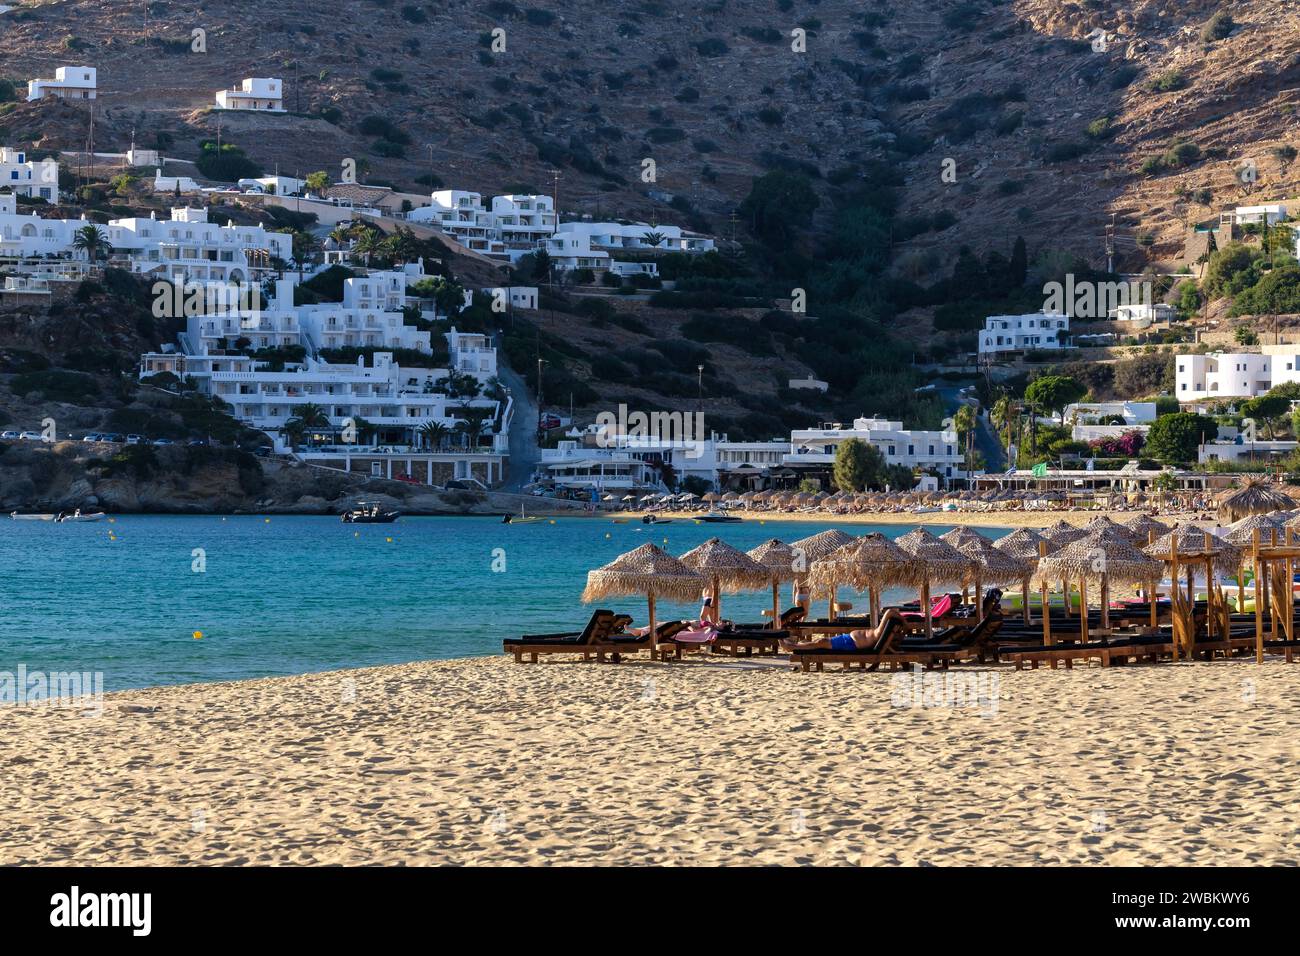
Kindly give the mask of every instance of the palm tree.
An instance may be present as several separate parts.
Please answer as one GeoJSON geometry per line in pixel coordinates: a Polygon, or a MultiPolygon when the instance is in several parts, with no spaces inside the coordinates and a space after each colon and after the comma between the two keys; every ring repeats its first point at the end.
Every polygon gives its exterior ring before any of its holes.
{"type": "Polygon", "coordinates": [[[492,412],[488,409],[469,406],[460,406],[455,409],[461,419],[455,429],[465,437],[467,448],[471,442],[476,446],[478,441],[492,412]]]}
{"type": "Polygon", "coordinates": [[[953,425],[959,436],[959,440],[964,442],[964,453],[968,482],[970,477],[971,465],[971,447],[976,426],[976,415],[973,407],[968,404],[963,403],[953,417],[953,425]]]}
{"type": "Polygon", "coordinates": [[[652,247],[657,247],[663,242],[666,237],[661,233],[657,231],[651,231],[643,234],[642,239],[652,247]]]}
{"type": "Polygon", "coordinates": [[[371,256],[380,251],[380,240],[376,239],[376,230],[366,229],[357,236],[353,246],[353,252],[362,255],[365,265],[368,269],[371,256]]]}
{"type": "Polygon", "coordinates": [[[73,244],[76,250],[85,250],[92,265],[98,260],[101,250],[106,258],[112,250],[112,246],[107,238],[107,234],[96,225],[90,224],[75,230],[73,244]]]}
{"type": "Polygon", "coordinates": [[[305,433],[315,428],[329,426],[330,422],[323,407],[314,403],[306,403],[298,408],[298,415],[281,426],[280,431],[290,438],[291,447],[296,447],[296,442],[301,440],[305,433]]]}
{"type": "Polygon", "coordinates": [[[419,426],[418,433],[423,440],[427,448],[434,450],[441,448],[450,433],[449,429],[443,422],[431,421],[419,426]]]}

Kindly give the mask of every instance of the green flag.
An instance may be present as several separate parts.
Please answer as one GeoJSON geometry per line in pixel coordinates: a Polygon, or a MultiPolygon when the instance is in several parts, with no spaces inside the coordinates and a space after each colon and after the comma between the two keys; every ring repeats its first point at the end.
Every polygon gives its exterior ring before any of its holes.
{"type": "Polygon", "coordinates": [[[1032,468],[1032,473],[1034,477],[1044,478],[1048,476],[1048,466],[1046,462],[1042,462],[1035,464],[1032,468]]]}

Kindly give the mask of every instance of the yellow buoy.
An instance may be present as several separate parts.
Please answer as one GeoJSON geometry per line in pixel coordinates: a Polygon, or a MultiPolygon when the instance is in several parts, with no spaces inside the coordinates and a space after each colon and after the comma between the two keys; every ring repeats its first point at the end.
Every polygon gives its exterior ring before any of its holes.
{"type": "Polygon", "coordinates": [[[269,518],[265,518],[264,521],[265,523],[269,523],[271,519],[268,517],[269,518]]]}
{"type": "Polygon", "coordinates": [[[611,534],[607,532],[605,535],[605,539],[607,539],[607,540],[611,538],[611,534]]]}
{"type": "Polygon", "coordinates": [[[387,543],[391,543],[393,542],[393,538],[391,537],[387,537],[386,540],[387,543]]]}
{"type": "Polygon", "coordinates": [[[355,532],[354,530],[354,538],[358,538],[359,536],[359,532],[355,532]]]}
{"type": "Polygon", "coordinates": [[[203,635],[201,631],[195,630],[193,633],[193,639],[197,640],[201,639],[203,635]]]}
{"type": "Polygon", "coordinates": [[[556,524],[556,520],[552,519],[548,522],[552,525],[556,524]]]}

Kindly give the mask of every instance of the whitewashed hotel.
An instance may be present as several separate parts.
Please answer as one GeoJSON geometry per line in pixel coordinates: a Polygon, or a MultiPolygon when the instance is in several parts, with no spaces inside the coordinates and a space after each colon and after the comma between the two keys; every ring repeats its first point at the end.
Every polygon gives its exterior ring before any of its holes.
{"type": "Polygon", "coordinates": [[[54,79],[33,79],[29,81],[27,98],[29,102],[51,97],[72,100],[93,100],[97,98],[97,70],[91,67],[77,66],[56,68],[54,79]]]}
{"type": "Polygon", "coordinates": [[[903,466],[914,470],[933,471],[946,480],[958,476],[962,469],[963,460],[956,431],[950,426],[938,431],[903,429],[903,422],[873,417],[855,418],[849,428],[839,423],[829,423],[820,428],[796,430],[791,432],[791,449],[782,459],[782,466],[822,481],[823,487],[830,487],[829,478],[840,443],[856,438],[876,447],[883,455],[887,464],[903,466]]]}
{"type": "Polygon", "coordinates": [[[76,229],[87,224],[86,220],[43,219],[34,213],[19,214],[15,194],[0,192],[0,260],[13,265],[36,260],[43,267],[49,265],[48,260],[86,258],[84,253],[76,253],[73,247],[73,237],[76,229]]]}
{"type": "Polygon", "coordinates": [[[240,86],[232,89],[217,91],[216,96],[216,106],[221,109],[272,112],[283,112],[283,81],[279,78],[246,78],[241,81],[240,86]]]}
{"type": "Polygon", "coordinates": [[[269,231],[260,226],[221,225],[209,222],[205,208],[174,208],[170,220],[139,218],[111,220],[107,226],[108,239],[113,248],[110,260],[120,260],[130,271],[147,276],[156,276],[172,281],[207,281],[238,282],[253,281],[270,273],[278,261],[282,263],[292,259],[292,237],[288,234],[269,231]]]}
{"type": "Polygon", "coordinates": [[[998,315],[986,317],[984,329],[978,334],[978,354],[987,355],[1034,350],[1061,350],[1071,348],[1069,341],[1069,318],[1063,314],[1040,313],[1018,315],[998,315]]]}
{"type": "Polygon", "coordinates": [[[56,159],[30,160],[25,150],[0,147],[0,190],[10,190],[13,194],[43,199],[52,203],[58,201],[59,171],[58,163],[56,159]]]}
{"type": "MultiPolygon", "coordinates": [[[[281,429],[308,404],[320,406],[329,423],[318,427],[297,454],[305,461],[385,477],[438,485],[453,478],[472,478],[488,486],[501,480],[508,453],[507,433],[514,403],[480,396],[470,399],[449,393],[450,369],[400,365],[393,353],[404,348],[430,356],[430,333],[403,324],[402,308],[407,276],[402,272],[382,272],[346,280],[343,304],[293,306],[294,278],[277,280],[273,301],[263,310],[188,316],[179,347],[142,355],[139,372],[141,379],[167,371],[229,404],[232,416],[249,426],[266,432],[281,451],[289,451],[281,429]],[[489,426],[476,441],[455,433],[468,407],[487,412],[489,426]],[[272,371],[270,359],[247,354],[257,349],[302,346],[302,361],[284,360],[282,371],[272,371]],[[347,347],[376,350],[352,363],[331,363],[322,350],[347,347]],[[430,449],[421,427],[428,424],[441,424],[449,433],[440,445],[430,449]],[[349,426],[371,425],[374,432],[349,439],[349,426]]],[[[486,382],[496,371],[495,351],[488,362],[482,353],[491,349],[485,337],[456,333],[446,334],[456,371],[486,382]]]]}

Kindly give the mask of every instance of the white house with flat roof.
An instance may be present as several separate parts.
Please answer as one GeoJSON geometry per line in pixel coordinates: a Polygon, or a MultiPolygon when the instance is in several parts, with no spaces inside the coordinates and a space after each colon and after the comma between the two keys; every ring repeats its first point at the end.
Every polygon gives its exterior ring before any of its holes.
{"type": "Polygon", "coordinates": [[[1121,305],[1109,311],[1108,318],[1113,321],[1130,323],[1133,328],[1146,328],[1156,322],[1172,321],[1177,315],[1177,311],[1172,305],[1158,303],[1152,304],[1121,305]]]}
{"type": "Polygon", "coordinates": [[[984,329],[978,335],[978,354],[985,355],[1032,350],[1061,350],[1074,347],[1069,344],[1069,316],[1041,312],[1021,315],[998,315],[986,317],[984,329]]]}
{"type": "Polygon", "coordinates": [[[1208,353],[1179,355],[1175,356],[1175,394],[1180,402],[1227,398],[1251,398],[1266,393],[1277,383],[1296,380],[1297,356],[1276,356],[1258,353],[1208,353]],[[1275,381],[1274,372],[1275,367],[1281,372],[1289,373],[1289,377],[1279,376],[1275,381]]]}
{"type": "Polygon", "coordinates": [[[80,66],[57,67],[54,79],[33,79],[29,81],[27,98],[29,102],[51,97],[74,100],[92,100],[97,98],[97,73],[96,68],[80,66]]]}
{"type": "Polygon", "coordinates": [[[558,228],[559,232],[590,236],[590,246],[613,251],[677,252],[702,253],[715,249],[715,242],[711,237],[689,232],[677,226],[661,224],[657,225],[640,222],[591,222],[579,220],[561,223],[558,228]]]}
{"type": "Polygon", "coordinates": [[[59,168],[56,159],[31,160],[25,150],[0,146],[0,190],[10,190],[14,194],[44,199],[50,202],[58,202],[59,168]]]}
{"type": "Polygon", "coordinates": [[[1288,214],[1285,204],[1275,203],[1269,204],[1246,206],[1237,206],[1233,212],[1233,220],[1237,225],[1264,224],[1272,225],[1287,220],[1288,214]]]}
{"type": "Polygon", "coordinates": [[[841,442],[856,438],[874,446],[881,451],[887,463],[926,471],[933,470],[946,479],[956,476],[960,470],[963,459],[956,432],[950,424],[941,431],[905,430],[901,422],[873,417],[856,418],[849,427],[836,423],[828,423],[818,428],[791,431],[790,451],[783,456],[782,466],[799,470],[817,471],[828,475],[841,442]]]}
{"type": "Polygon", "coordinates": [[[552,197],[547,195],[509,194],[491,197],[491,211],[500,239],[507,244],[523,244],[534,247],[538,240],[555,232],[557,220],[552,197]]]}
{"type": "Polygon", "coordinates": [[[85,220],[43,219],[35,213],[19,214],[15,195],[0,191],[0,260],[15,263],[24,260],[61,258],[68,259],[85,258],[85,254],[76,252],[73,245],[75,231],[89,223],[85,220]]]}
{"type": "Polygon", "coordinates": [[[286,233],[271,232],[260,226],[210,223],[206,208],[174,208],[170,220],[137,217],[109,221],[106,232],[112,247],[111,259],[124,259],[132,272],[173,280],[241,282],[253,280],[271,271],[277,259],[286,262],[292,258],[292,237],[286,233]]]}
{"type": "Polygon", "coordinates": [[[218,108],[233,110],[251,110],[267,112],[283,112],[283,81],[279,78],[244,78],[239,87],[216,92],[216,104],[218,108]]]}

